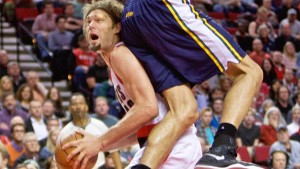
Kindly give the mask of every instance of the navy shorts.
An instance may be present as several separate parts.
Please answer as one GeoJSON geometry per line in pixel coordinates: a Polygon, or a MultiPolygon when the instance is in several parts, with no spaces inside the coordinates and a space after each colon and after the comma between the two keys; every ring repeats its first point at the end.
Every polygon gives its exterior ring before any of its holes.
{"type": "Polygon", "coordinates": [[[122,39],[127,46],[142,63],[154,87],[156,92],[160,92],[171,87],[185,83],[199,84],[213,76],[226,70],[228,62],[238,63],[247,55],[234,40],[230,34],[209,17],[203,13],[196,11],[188,1],[184,0],[127,0],[124,9],[122,17],[122,39]]]}

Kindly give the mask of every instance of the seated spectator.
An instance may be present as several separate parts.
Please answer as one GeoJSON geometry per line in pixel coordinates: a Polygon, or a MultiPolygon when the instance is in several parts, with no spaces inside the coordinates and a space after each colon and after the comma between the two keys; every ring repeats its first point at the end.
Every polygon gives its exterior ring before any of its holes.
{"type": "Polygon", "coordinates": [[[205,142],[206,147],[210,147],[212,144],[214,140],[214,136],[217,130],[218,129],[210,125],[213,116],[212,109],[207,107],[203,109],[202,110],[200,114],[200,124],[199,124],[196,126],[197,130],[197,136],[202,138],[206,141],[205,142]]]}
{"type": "Polygon", "coordinates": [[[210,89],[209,86],[208,81],[206,81],[204,82],[199,85],[194,86],[193,89],[194,95],[196,99],[198,108],[198,112],[199,112],[204,108],[208,107],[210,105],[209,100],[209,93],[210,89]]]}
{"type": "Polygon", "coordinates": [[[34,132],[41,146],[41,147],[45,146],[46,140],[48,136],[48,131],[46,126],[46,120],[43,116],[43,114],[42,103],[39,101],[32,100],[30,103],[29,109],[30,117],[29,119],[25,121],[26,128],[26,132],[34,132]]]}
{"type": "Polygon", "coordinates": [[[224,99],[225,95],[225,94],[219,86],[217,86],[213,88],[212,89],[209,94],[209,102],[211,106],[213,101],[214,100],[218,98],[220,98],[224,99]]]}
{"type": "MultiPolygon", "coordinates": [[[[55,110],[55,112],[63,113],[62,100],[60,92],[58,88],[54,86],[52,86],[49,90],[47,95],[46,98],[47,100],[51,100],[53,102],[55,110]]],[[[56,113],[57,115],[59,114],[57,113],[56,113]]]]}
{"type": "Polygon", "coordinates": [[[9,158],[10,158],[8,153],[5,147],[4,146],[0,146],[0,169],[7,169],[9,158]]]}
{"type": "Polygon", "coordinates": [[[263,51],[269,53],[271,52],[272,48],[274,45],[274,39],[271,35],[270,37],[270,31],[266,24],[263,24],[259,26],[257,31],[258,35],[258,37],[261,41],[263,45],[263,51]]]}
{"type": "Polygon", "coordinates": [[[244,118],[241,124],[238,129],[237,133],[237,137],[236,142],[238,147],[246,146],[251,156],[253,156],[254,153],[253,150],[254,147],[259,145],[260,133],[260,129],[259,127],[255,125],[255,116],[256,112],[255,109],[250,109],[244,118]]]}
{"type": "Polygon", "coordinates": [[[280,125],[286,125],[284,118],[282,118],[280,111],[277,107],[270,107],[267,111],[265,115],[263,124],[261,127],[261,132],[260,142],[264,145],[268,146],[272,145],[276,140],[277,142],[276,128],[280,125]]]}
{"type": "Polygon", "coordinates": [[[298,20],[297,19],[297,10],[292,8],[287,11],[287,17],[280,22],[280,24],[279,31],[281,27],[281,26],[286,23],[288,23],[290,26],[291,30],[291,34],[295,39],[300,40],[300,21],[298,20]]]}
{"type": "Polygon", "coordinates": [[[16,94],[16,98],[18,101],[21,109],[26,112],[29,112],[29,104],[33,99],[33,92],[31,88],[26,84],[24,84],[20,86],[16,94]]]}
{"type": "Polygon", "coordinates": [[[76,18],[75,15],[74,4],[70,3],[67,3],[65,6],[64,13],[64,17],[65,15],[66,21],[65,26],[66,30],[74,32],[74,33],[81,29],[82,29],[83,23],[82,19],[76,18]]]}
{"type": "Polygon", "coordinates": [[[300,142],[300,128],[296,133],[291,136],[290,137],[291,140],[294,140],[300,142]]]}
{"type": "Polygon", "coordinates": [[[253,49],[251,53],[249,55],[251,58],[253,60],[259,65],[262,67],[263,60],[267,58],[271,58],[271,56],[269,54],[264,51],[263,50],[263,46],[262,42],[259,38],[255,38],[253,41],[252,47],[253,49]]]}
{"type": "Polygon", "coordinates": [[[289,155],[289,161],[287,167],[289,169],[293,169],[297,167],[300,167],[300,143],[296,141],[290,140],[288,131],[286,126],[284,125],[279,125],[276,130],[278,141],[274,142],[271,146],[270,150],[270,154],[272,154],[273,151],[277,150],[281,150],[288,153],[289,155]]]}
{"type": "Polygon", "coordinates": [[[5,94],[10,93],[14,93],[13,86],[11,79],[7,76],[3,76],[0,80],[0,98],[5,94]]]}
{"type": "Polygon", "coordinates": [[[288,131],[290,136],[298,132],[299,131],[300,121],[300,107],[296,105],[296,106],[293,107],[291,111],[292,118],[292,122],[288,124],[287,129],[288,127],[288,131]]]}
{"type": "Polygon", "coordinates": [[[210,125],[216,128],[218,128],[220,121],[223,109],[223,98],[217,98],[213,100],[212,105],[213,114],[213,118],[210,125]]]}
{"type": "Polygon", "coordinates": [[[8,57],[7,52],[5,50],[1,50],[0,48],[0,78],[1,78],[6,75],[8,75],[7,71],[8,57]]]}
{"type": "Polygon", "coordinates": [[[75,90],[77,91],[81,91],[88,88],[86,82],[87,74],[89,67],[91,67],[95,62],[97,58],[97,53],[93,52],[94,51],[89,50],[89,45],[84,35],[80,35],[78,39],[78,42],[79,48],[77,48],[73,49],[73,54],[75,58],[76,64],[76,66],[74,74],[74,84],[76,88],[75,90]]]}
{"type": "Polygon", "coordinates": [[[48,124],[48,120],[53,119],[58,119],[60,127],[61,125],[62,127],[62,123],[60,119],[57,118],[60,118],[56,115],[60,113],[59,112],[55,112],[55,109],[54,104],[51,100],[47,100],[45,101],[44,101],[42,105],[43,117],[46,121],[47,126],[48,124]]]}
{"type": "MultiPolygon", "coordinates": [[[[26,166],[28,169],[39,169],[44,167],[42,166],[40,166],[37,162],[36,160],[32,159],[28,159],[23,162],[26,166]]],[[[43,165],[42,162],[41,165],[43,165]]]]}
{"type": "Polygon", "coordinates": [[[277,95],[278,95],[278,97],[275,101],[275,105],[280,111],[282,116],[288,124],[289,122],[290,124],[291,120],[292,119],[288,118],[288,114],[292,108],[293,107],[291,102],[290,99],[290,93],[288,86],[283,85],[279,87],[277,95]]]}
{"type": "Polygon", "coordinates": [[[103,97],[97,97],[95,100],[95,107],[94,109],[95,113],[90,116],[94,118],[95,118],[101,121],[109,128],[116,124],[118,121],[119,120],[115,117],[109,114],[109,107],[107,99],[103,97]]]}
{"type": "Polygon", "coordinates": [[[283,57],[281,52],[279,51],[274,51],[272,54],[272,60],[274,64],[275,68],[275,70],[277,77],[278,80],[282,80],[284,75],[285,70],[285,66],[282,62],[282,57],[283,57]]]}
{"type": "Polygon", "coordinates": [[[13,61],[8,63],[8,74],[9,76],[12,80],[14,88],[14,92],[16,92],[21,85],[26,83],[26,80],[20,68],[18,63],[13,61]]]}
{"type": "Polygon", "coordinates": [[[296,9],[297,10],[295,6],[294,5],[294,1],[292,0],[282,0],[278,3],[275,4],[277,4],[277,8],[275,12],[279,21],[281,21],[287,17],[288,10],[292,8],[296,9]]]}
{"type": "Polygon", "coordinates": [[[244,12],[244,9],[242,5],[241,4],[241,0],[219,0],[215,1],[215,3],[214,7],[213,7],[215,12],[226,12],[224,13],[233,12],[240,13],[244,12]]]}
{"type": "Polygon", "coordinates": [[[20,116],[25,120],[29,119],[28,118],[28,114],[25,112],[17,108],[16,101],[14,94],[10,93],[8,93],[3,96],[1,101],[3,105],[3,110],[0,111],[0,132],[2,135],[6,135],[8,138],[10,135],[10,127],[9,129],[11,119],[16,116],[20,116]]]}
{"type": "Polygon", "coordinates": [[[269,58],[265,58],[262,63],[263,77],[263,82],[267,84],[269,86],[271,86],[271,83],[275,80],[277,79],[276,70],[275,72],[275,67],[271,59],[269,58]]]}
{"type": "Polygon", "coordinates": [[[26,81],[28,86],[30,86],[33,92],[33,99],[36,100],[43,102],[48,92],[48,91],[44,85],[40,82],[37,72],[33,71],[29,71],[27,74],[26,81]]]}
{"type": "Polygon", "coordinates": [[[238,21],[238,28],[236,32],[235,33],[235,38],[238,43],[245,52],[246,50],[246,53],[250,53],[252,49],[252,44],[253,38],[249,35],[248,30],[248,26],[249,24],[247,20],[242,19],[238,21]]]}
{"type": "Polygon", "coordinates": [[[285,68],[291,69],[296,72],[298,68],[297,67],[297,55],[294,44],[291,42],[287,41],[284,46],[283,49],[283,53],[282,64],[286,65],[285,66],[285,68]]]}
{"type": "Polygon", "coordinates": [[[16,159],[14,166],[18,166],[17,165],[22,163],[29,159],[30,159],[34,160],[39,161],[39,158],[40,146],[38,142],[37,136],[32,132],[27,132],[24,136],[23,141],[23,145],[25,149],[25,151],[20,157],[16,159]]]}
{"type": "Polygon", "coordinates": [[[264,24],[269,28],[270,32],[270,35],[273,39],[275,36],[274,30],[271,23],[269,22],[268,17],[268,9],[267,9],[264,7],[260,7],[257,12],[256,20],[250,22],[248,29],[248,31],[251,37],[256,38],[258,38],[258,33],[257,31],[259,26],[263,24],[264,24]]]}
{"type": "Polygon", "coordinates": [[[35,36],[36,34],[36,40],[40,51],[41,57],[42,59],[46,59],[50,57],[46,49],[47,49],[48,35],[51,31],[54,31],[56,27],[55,22],[56,15],[54,12],[54,10],[53,5],[51,1],[46,1],[45,4],[44,12],[36,17],[32,27],[32,32],[35,36]]]}
{"type": "Polygon", "coordinates": [[[48,43],[49,51],[50,49],[53,53],[58,51],[65,50],[69,50],[72,48],[71,43],[72,45],[73,34],[65,29],[65,26],[66,20],[64,16],[60,15],[55,18],[56,28],[56,30],[50,32],[48,36],[48,43]]]}
{"type": "Polygon", "coordinates": [[[74,3],[74,17],[80,19],[84,18],[83,17],[82,9],[85,4],[87,0],[75,0],[74,3]]]}
{"type": "Polygon", "coordinates": [[[275,39],[274,44],[273,50],[282,51],[283,51],[284,45],[289,41],[293,43],[296,49],[297,52],[299,49],[299,44],[298,40],[294,38],[291,34],[291,29],[289,24],[287,23],[283,23],[281,27],[281,31],[279,32],[279,36],[275,39]]]}
{"type": "Polygon", "coordinates": [[[60,129],[56,128],[55,128],[50,131],[49,132],[49,137],[47,138],[46,145],[43,147],[42,148],[40,152],[40,158],[42,161],[46,161],[49,157],[53,156],[55,151],[55,148],[57,137],[60,131],[60,129]]]}
{"type": "Polygon", "coordinates": [[[93,95],[96,97],[97,97],[101,96],[106,98],[107,100],[109,105],[110,105],[114,102],[116,101],[116,96],[112,81],[109,79],[100,83],[97,83],[93,91],[93,95]]]}
{"type": "Polygon", "coordinates": [[[287,152],[280,150],[276,150],[274,151],[270,154],[269,163],[269,169],[286,169],[287,167],[288,162],[289,158],[289,154],[288,156],[287,152]]]}
{"type": "Polygon", "coordinates": [[[10,0],[12,1],[7,1],[4,6],[4,11],[6,15],[6,18],[8,22],[13,23],[15,22],[15,12],[16,8],[30,8],[35,7],[35,3],[34,5],[33,0],[10,0]]]}
{"type": "Polygon", "coordinates": [[[24,122],[22,123],[16,123],[10,126],[12,127],[10,127],[12,139],[10,143],[6,145],[6,148],[8,152],[10,157],[8,165],[11,168],[15,167],[14,166],[15,160],[21,156],[25,151],[24,147],[22,142],[25,134],[25,127],[24,122]]]}
{"type": "Polygon", "coordinates": [[[227,93],[230,89],[232,85],[232,79],[225,75],[220,75],[219,78],[219,85],[222,90],[226,96],[227,93]]]}

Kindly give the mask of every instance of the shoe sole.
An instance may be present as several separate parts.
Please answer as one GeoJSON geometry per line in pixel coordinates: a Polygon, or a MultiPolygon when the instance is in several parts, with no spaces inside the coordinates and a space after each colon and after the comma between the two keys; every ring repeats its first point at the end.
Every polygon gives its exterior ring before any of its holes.
{"type": "Polygon", "coordinates": [[[251,166],[244,166],[240,164],[236,164],[226,167],[217,167],[213,166],[203,165],[199,166],[201,165],[196,165],[194,169],[264,169],[263,167],[251,166]]]}

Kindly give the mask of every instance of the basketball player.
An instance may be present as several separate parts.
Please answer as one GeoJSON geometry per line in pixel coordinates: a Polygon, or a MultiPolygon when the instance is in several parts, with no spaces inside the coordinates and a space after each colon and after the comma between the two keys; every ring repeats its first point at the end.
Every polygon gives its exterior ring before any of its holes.
{"type": "MultiPolygon", "coordinates": [[[[240,162],[235,159],[236,153],[235,137],[237,129],[242,121],[250,106],[253,98],[259,87],[262,80],[262,72],[259,66],[251,60],[233,39],[230,34],[209,17],[203,13],[195,10],[188,0],[127,0],[124,9],[122,17],[122,39],[126,45],[142,64],[148,75],[153,85],[156,92],[162,92],[170,106],[171,112],[167,114],[162,123],[158,124],[152,131],[148,139],[152,144],[148,144],[139,165],[135,168],[143,169],[156,168],[168,154],[172,146],[180,135],[185,131],[185,126],[191,121],[187,120],[197,111],[192,112],[188,109],[179,109],[184,99],[193,97],[190,91],[190,85],[195,84],[200,84],[211,77],[222,72],[227,74],[233,81],[233,85],[227,94],[224,101],[224,107],[221,120],[212,146],[207,154],[203,155],[197,167],[206,169],[213,168],[228,168],[232,167],[247,168],[253,168],[252,164],[240,162]],[[173,132],[161,132],[167,125],[173,132]],[[161,146],[163,151],[153,151],[157,145],[161,146]],[[186,125],[177,125],[182,123],[186,125]],[[167,90],[168,94],[164,94],[167,90]],[[160,134],[160,137],[155,137],[160,134]]],[[[195,107],[195,102],[189,102],[185,107],[195,107]]]]}
{"type": "MultiPolygon", "coordinates": [[[[82,94],[78,93],[74,93],[71,97],[70,100],[70,104],[69,109],[71,113],[72,117],[72,121],[67,124],[61,131],[58,137],[61,137],[57,140],[64,140],[63,136],[64,137],[66,137],[72,132],[74,128],[81,129],[82,129],[88,133],[96,135],[101,135],[107,131],[108,129],[106,125],[102,122],[99,120],[92,118],[91,119],[88,115],[88,106],[85,98],[82,94]]],[[[112,151],[111,153],[112,155],[114,164],[116,169],[122,169],[122,166],[119,152],[117,151],[112,151]]],[[[98,168],[105,163],[105,160],[104,153],[99,151],[97,160],[95,166],[92,168],[98,168]]]]}
{"type": "MultiPolygon", "coordinates": [[[[128,168],[138,164],[143,154],[145,148],[148,144],[147,138],[153,127],[164,118],[167,112],[168,108],[162,96],[158,94],[155,96],[153,88],[147,75],[143,68],[136,58],[124,44],[120,40],[119,34],[121,27],[120,22],[122,9],[122,5],[115,0],[103,0],[91,5],[87,4],[84,8],[85,28],[85,32],[88,40],[92,48],[102,55],[103,58],[111,68],[111,76],[119,101],[128,113],[117,124],[111,128],[103,135],[97,138],[93,138],[92,136],[85,134],[85,138],[68,144],[66,147],[80,145],[69,155],[68,160],[74,155],[80,153],[74,165],[75,169],[83,158],[82,169],[89,158],[101,151],[122,146],[127,146],[132,143],[138,138],[139,143],[142,147],[135,155],[128,168]]],[[[178,140],[170,153],[163,163],[159,167],[163,169],[181,169],[185,168],[190,169],[194,168],[201,155],[201,149],[200,144],[196,135],[196,128],[191,124],[178,140]]],[[[162,133],[165,131],[172,131],[167,126],[162,133]]],[[[157,149],[154,151],[161,151],[161,149],[157,149]]]]}

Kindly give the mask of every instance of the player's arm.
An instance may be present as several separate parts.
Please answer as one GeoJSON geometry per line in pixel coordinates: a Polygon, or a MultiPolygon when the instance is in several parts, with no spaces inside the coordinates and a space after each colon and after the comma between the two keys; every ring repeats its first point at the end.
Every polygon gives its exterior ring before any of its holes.
{"type": "Polygon", "coordinates": [[[134,104],[124,117],[114,126],[109,129],[109,131],[100,138],[100,141],[104,150],[111,147],[115,143],[121,138],[123,138],[134,133],[143,126],[157,116],[158,113],[157,102],[154,90],[148,77],[145,71],[140,63],[130,51],[124,46],[120,46],[112,54],[111,52],[110,61],[111,67],[121,80],[122,80],[123,84],[131,98],[134,104]]]}
{"type": "Polygon", "coordinates": [[[121,45],[115,52],[111,53],[110,59],[110,63],[115,72],[121,79],[124,85],[134,104],[124,117],[114,126],[110,128],[107,132],[99,137],[90,137],[85,135],[83,140],[74,141],[63,146],[63,149],[67,149],[69,147],[77,147],[67,156],[67,161],[69,161],[77,154],[79,154],[74,164],[73,168],[77,168],[78,165],[82,163],[81,168],[84,168],[90,158],[94,156],[99,152],[108,150],[112,148],[114,144],[118,143],[123,138],[125,138],[135,133],[140,128],[157,116],[158,113],[157,102],[154,91],[149,79],[140,63],[137,60],[133,54],[125,47],[121,45]]]}

